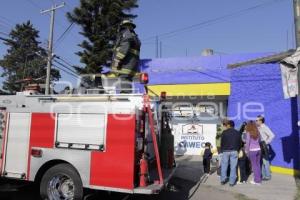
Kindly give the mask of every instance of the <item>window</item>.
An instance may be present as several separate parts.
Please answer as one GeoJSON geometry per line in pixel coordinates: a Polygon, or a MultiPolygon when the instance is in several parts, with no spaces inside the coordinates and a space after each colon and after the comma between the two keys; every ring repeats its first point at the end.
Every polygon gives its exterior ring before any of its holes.
{"type": "Polygon", "coordinates": [[[183,105],[178,105],[173,107],[172,112],[172,116],[175,117],[191,117],[195,114],[192,113],[194,112],[193,110],[193,106],[189,104],[181,104],[183,105]]]}

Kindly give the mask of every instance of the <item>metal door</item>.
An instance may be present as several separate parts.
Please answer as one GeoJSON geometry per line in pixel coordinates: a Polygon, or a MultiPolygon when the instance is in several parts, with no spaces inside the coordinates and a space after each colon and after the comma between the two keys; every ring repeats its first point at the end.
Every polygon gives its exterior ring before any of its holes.
{"type": "Polygon", "coordinates": [[[59,144],[59,147],[63,147],[65,145],[70,148],[74,148],[103,149],[105,143],[106,121],[106,114],[65,114],[61,113],[58,114],[57,131],[57,144],[59,144]]]}
{"type": "Polygon", "coordinates": [[[9,119],[7,139],[6,155],[5,160],[5,166],[4,171],[6,177],[19,178],[26,178],[27,173],[28,157],[29,150],[30,127],[31,117],[31,113],[10,113],[9,119]]]}
{"type": "Polygon", "coordinates": [[[4,142],[5,134],[6,118],[6,114],[5,109],[0,109],[0,173],[2,172],[3,158],[4,142]]]}

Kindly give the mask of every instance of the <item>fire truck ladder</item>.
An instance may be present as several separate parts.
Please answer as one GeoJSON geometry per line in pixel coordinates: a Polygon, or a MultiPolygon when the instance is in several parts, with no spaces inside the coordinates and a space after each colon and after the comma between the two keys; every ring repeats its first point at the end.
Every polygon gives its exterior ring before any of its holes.
{"type": "Polygon", "coordinates": [[[153,113],[151,109],[150,100],[149,95],[145,94],[144,97],[144,109],[148,114],[149,120],[149,124],[151,132],[155,154],[156,159],[157,169],[159,177],[159,184],[163,184],[163,177],[161,165],[160,159],[158,145],[155,130],[153,118],[153,113]]]}

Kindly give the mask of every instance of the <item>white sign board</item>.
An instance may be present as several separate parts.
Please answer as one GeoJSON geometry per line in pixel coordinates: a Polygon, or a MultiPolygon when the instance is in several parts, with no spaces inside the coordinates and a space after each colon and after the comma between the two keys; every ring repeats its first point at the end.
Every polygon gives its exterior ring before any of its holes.
{"type": "Polygon", "coordinates": [[[179,124],[173,125],[173,131],[175,142],[175,154],[178,155],[200,155],[201,152],[204,148],[204,146],[206,142],[210,142],[211,143],[213,148],[217,147],[216,146],[216,133],[217,131],[216,124],[199,124],[195,123],[191,124],[183,124],[177,123],[179,124]]]}

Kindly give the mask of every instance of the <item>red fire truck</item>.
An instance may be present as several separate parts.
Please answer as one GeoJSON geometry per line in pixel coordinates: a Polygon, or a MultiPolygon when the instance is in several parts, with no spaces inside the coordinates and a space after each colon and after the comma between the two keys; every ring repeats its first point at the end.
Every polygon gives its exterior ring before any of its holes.
{"type": "MultiPolygon", "coordinates": [[[[40,194],[43,199],[83,199],[83,188],[112,191],[135,194],[152,194],[159,193],[172,175],[175,168],[172,149],[160,149],[161,143],[162,123],[167,123],[158,119],[163,119],[158,111],[160,101],[149,100],[148,95],[136,93],[132,94],[121,94],[113,93],[91,94],[87,92],[83,94],[43,95],[36,94],[36,91],[27,91],[14,95],[8,95],[0,96],[0,120],[2,125],[0,140],[1,147],[0,172],[1,177],[17,180],[36,182],[40,187],[40,194]],[[165,153],[166,150],[169,157],[166,165],[162,165],[160,155],[165,153]]],[[[143,78],[148,77],[143,74],[143,78]]]]}

